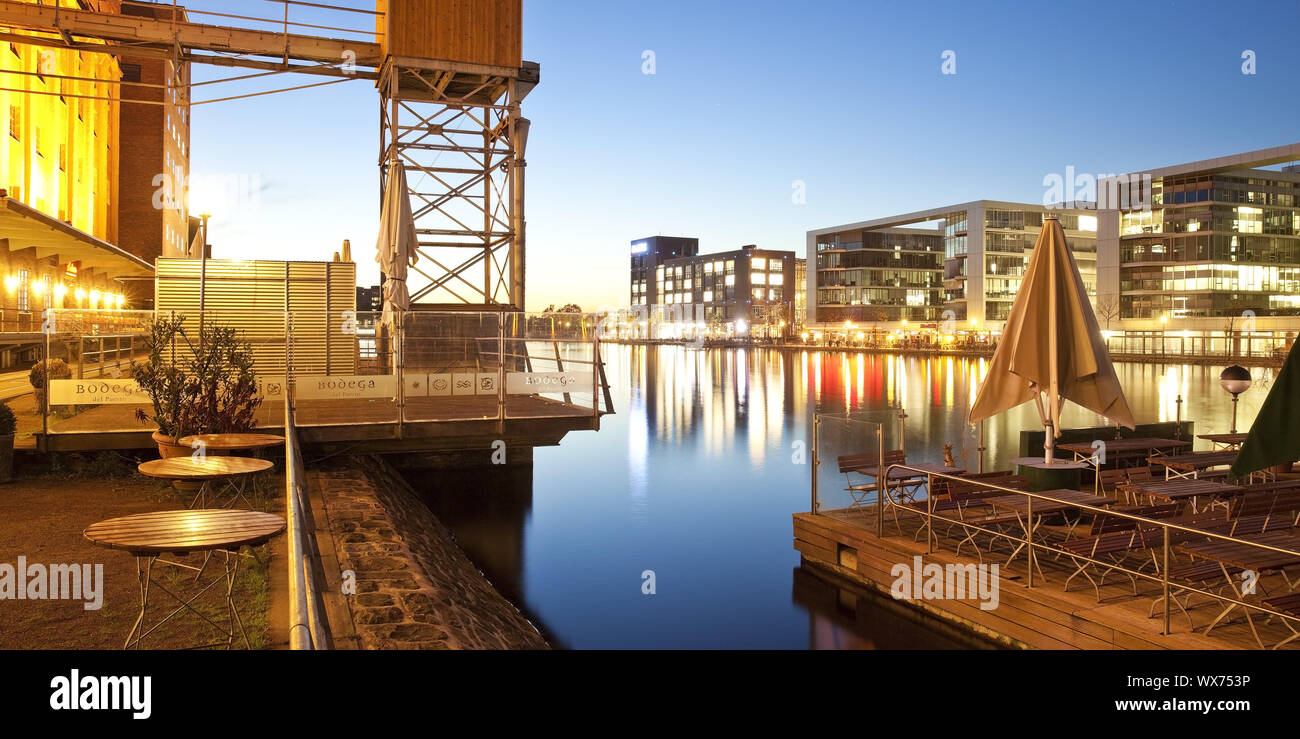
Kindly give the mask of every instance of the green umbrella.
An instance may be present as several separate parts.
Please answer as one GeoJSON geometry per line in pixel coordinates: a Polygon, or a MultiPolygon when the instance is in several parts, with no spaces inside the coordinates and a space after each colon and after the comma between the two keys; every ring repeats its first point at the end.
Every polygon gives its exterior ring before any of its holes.
{"type": "Polygon", "coordinates": [[[1259,411],[1257,416],[1239,453],[1231,468],[1232,475],[1239,478],[1266,467],[1300,459],[1300,434],[1296,434],[1292,427],[1300,418],[1300,366],[1300,355],[1293,346],[1259,411]]]}

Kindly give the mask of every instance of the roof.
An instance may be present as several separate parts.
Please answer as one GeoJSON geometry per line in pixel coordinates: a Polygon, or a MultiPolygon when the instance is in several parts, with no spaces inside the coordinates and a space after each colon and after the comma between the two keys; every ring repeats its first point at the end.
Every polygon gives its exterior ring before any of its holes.
{"type": "Polygon", "coordinates": [[[1087,207],[1071,207],[1085,204],[1076,202],[1055,206],[994,200],[977,200],[971,202],[946,206],[865,221],[811,230],[806,233],[813,235],[821,235],[853,230],[879,230],[939,219],[950,213],[966,211],[982,206],[986,208],[1001,208],[1042,212],[1050,212],[1073,214],[1096,214],[1092,203],[1086,203],[1087,207]]]}
{"type": "Polygon", "coordinates": [[[39,258],[57,256],[61,262],[80,261],[82,269],[95,268],[114,278],[153,277],[154,269],[148,262],[118,247],[97,238],[11,197],[0,197],[0,236],[9,238],[11,250],[35,247],[39,258]]]}

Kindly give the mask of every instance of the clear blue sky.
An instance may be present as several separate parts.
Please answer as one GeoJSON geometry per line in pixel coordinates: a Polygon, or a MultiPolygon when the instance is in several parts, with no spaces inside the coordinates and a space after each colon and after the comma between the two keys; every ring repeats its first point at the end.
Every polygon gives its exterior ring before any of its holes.
{"type": "MultiPolygon", "coordinates": [[[[751,244],[800,251],[808,229],[982,198],[1041,202],[1048,173],[1131,171],[1299,141],[1300,3],[1239,1],[1039,3],[655,0],[525,0],[524,57],[542,64],[542,82],[523,104],[533,124],[528,149],[528,299],[530,310],[572,301],[588,309],[626,303],[628,245],[632,239],[653,234],[698,236],[705,252],[751,244]],[[1242,75],[1242,51],[1256,52],[1256,75],[1242,75]],[[956,53],[956,75],[940,74],[945,49],[956,53]],[[792,182],[806,182],[806,204],[792,203],[792,182]],[[655,75],[642,74],[644,50],[655,52],[655,75]]],[[[362,284],[376,282],[378,102],[372,83],[357,82],[194,108],[192,169],[197,176],[245,176],[261,183],[255,208],[215,208],[211,229],[219,258],[327,259],[344,238],[351,238],[362,284]]],[[[196,99],[320,80],[281,76],[266,80],[206,87],[196,99]]],[[[195,0],[194,8],[266,14],[280,7],[268,2],[195,0]]],[[[342,19],[295,8],[294,17],[336,23],[342,19]]],[[[237,73],[204,66],[195,80],[237,73]]],[[[334,0],[367,8],[363,0],[334,0]]]]}

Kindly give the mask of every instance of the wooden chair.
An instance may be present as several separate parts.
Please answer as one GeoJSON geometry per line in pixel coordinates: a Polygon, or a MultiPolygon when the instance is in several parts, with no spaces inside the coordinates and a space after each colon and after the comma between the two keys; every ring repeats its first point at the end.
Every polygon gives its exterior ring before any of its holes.
{"type": "MultiPolygon", "coordinates": [[[[1064,591],[1069,592],[1071,580],[1082,574],[1092,585],[1096,591],[1097,602],[1101,602],[1100,588],[1109,573],[1115,571],[1136,550],[1141,549],[1148,540],[1141,522],[1120,516],[1096,514],[1087,535],[1057,545],[1070,556],[1077,569],[1064,582],[1064,591]],[[1095,581],[1089,570],[1102,569],[1095,581]],[[1097,560],[1103,557],[1111,562],[1113,567],[1097,560]]],[[[1141,516],[1154,520],[1171,518],[1177,513],[1178,504],[1172,503],[1159,505],[1122,508],[1120,512],[1141,516]]],[[[1137,579],[1130,573],[1123,572],[1131,581],[1135,597],[1137,593],[1137,579]]]]}
{"type": "MultiPolygon", "coordinates": [[[[854,500],[849,507],[858,507],[866,503],[871,494],[877,491],[877,477],[881,464],[881,458],[878,452],[837,456],[838,470],[845,475],[846,485],[845,489],[854,500]],[[855,482],[854,475],[862,478],[855,482]]],[[[901,450],[887,450],[884,455],[883,466],[887,468],[893,464],[906,464],[905,453],[901,450]]]]}

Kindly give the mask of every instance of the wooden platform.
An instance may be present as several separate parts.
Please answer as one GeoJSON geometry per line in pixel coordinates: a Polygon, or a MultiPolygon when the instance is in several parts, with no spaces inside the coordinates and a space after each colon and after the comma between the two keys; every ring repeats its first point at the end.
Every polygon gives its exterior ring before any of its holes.
{"type": "MultiPolygon", "coordinates": [[[[488,449],[498,438],[511,446],[554,446],[570,431],[599,429],[599,416],[589,407],[538,396],[507,395],[505,420],[499,420],[497,400],[493,395],[408,398],[399,423],[397,406],[391,401],[358,400],[298,401],[295,409],[299,438],[305,444],[346,447],[357,453],[397,453],[401,452],[488,449]]],[[[44,451],[76,451],[149,448],[155,445],[151,437],[153,428],[134,419],[135,405],[107,405],[85,408],[65,418],[51,418],[50,433],[36,433],[34,448],[44,451]]],[[[258,410],[259,430],[273,433],[282,431],[284,413],[283,402],[267,402],[258,410]]]]}
{"type": "MultiPolygon", "coordinates": [[[[1026,587],[1023,555],[1010,568],[1000,567],[998,607],[982,611],[978,600],[936,599],[903,601],[933,617],[960,626],[1012,648],[1037,649],[1257,649],[1243,618],[1217,627],[1209,638],[1200,632],[1220,609],[1207,598],[1199,598],[1191,612],[1198,630],[1190,631],[1186,617],[1176,609],[1171,620],[1172,634],[1161,635],[1162,617],[1158,608],[1156,618],[1147,618],[1148,609],[1161,590],[1157,583],[1139,581],[1139,595],[1134,597],[1128,579],[1113,574],[1102,589],[1101,604],[1090,584],[1074,582],[1068,594],[1061,585],[1073,569],[1066,557],[1056,560],[1043,554],[1038,561],[1049,582],[1043,584],[1036,576],[1033,589],[1026,587]]],[[[887,522],[885,538],[875,536],[875,508],[793,514],[794,548],[801,553],[804,564],[825,569],[883,592],[887,598],[895,578],[890,572],[899,562],[911,566],[918,554],[925,564],[974,564],[974,558],[953,555],[955,540],[942,539],[934,554],[927,554],[924,538],[913,542],[913,525],[920,519],[903,517],[905,535],[899,536],[892,521],[887,522]]],[[[1267,626],[1256,613],[1256,624],[1269,647],[1292,633],[1275,621],[1267,626]]],[[[1006,551],[985,557],[985,562],[1004,564],[1006,551]]],[[[1300,647],[1300,639],[1282,648],[1300,647]]]]}

